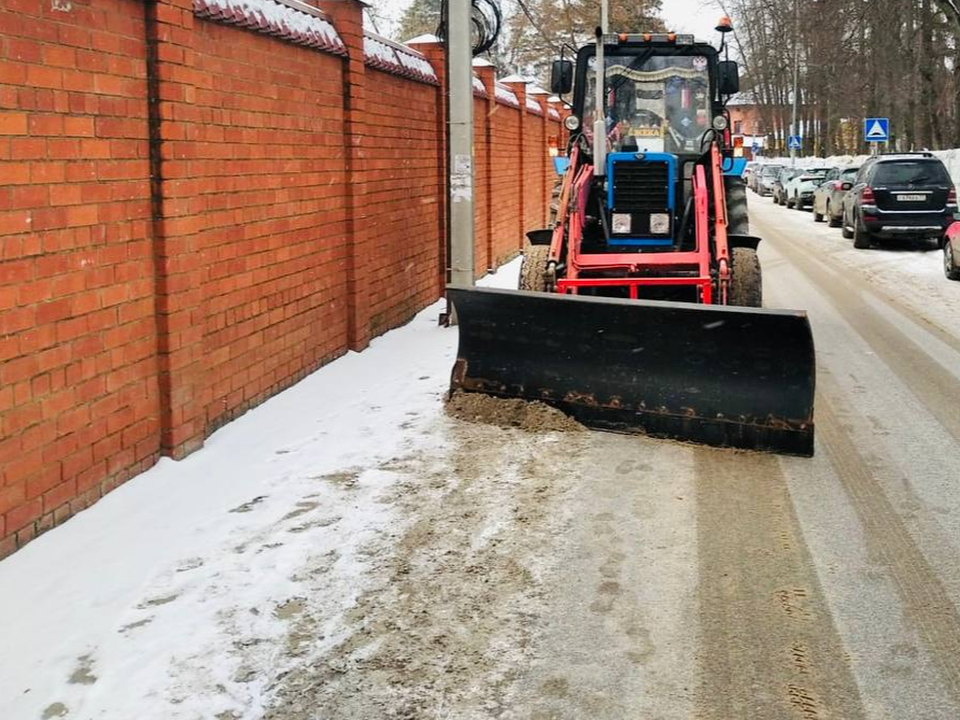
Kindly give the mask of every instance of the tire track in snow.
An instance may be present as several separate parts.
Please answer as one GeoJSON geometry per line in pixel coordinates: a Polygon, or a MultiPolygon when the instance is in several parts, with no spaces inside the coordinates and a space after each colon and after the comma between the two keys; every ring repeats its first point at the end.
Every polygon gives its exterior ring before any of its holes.
{"type": "Polygon", "coordinates": [[[861,719],[866,717],[846,653],[827,604],[800,527],[780,464],[776,456],[705,449],[696,449],[698,546],[700,575],[699,600],[701,667],[696,718],[703,720],[724,720],[735,718],[861,719]]]}
{"type": "Polygon", "coordinates": [[[840,392],[829,375],[821,385],[825,386],[817,398],[817,416],[819,439],[861,522],[868,546],[874,549],[891,575],[907,616],[929,650],[930,656],[954,702],[960,705],[960,616],[945,587],[910,534],[897,511],[870,470],[856,443],[843,428],[843,414],[836,409],[829,397],[840,392]]]}

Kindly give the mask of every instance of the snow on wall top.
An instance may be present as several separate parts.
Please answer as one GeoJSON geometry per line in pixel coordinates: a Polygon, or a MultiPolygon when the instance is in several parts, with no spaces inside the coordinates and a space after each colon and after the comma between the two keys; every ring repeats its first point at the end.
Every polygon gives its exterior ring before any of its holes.
{"type": "Polygon", "coordinates": [[[550,118],[559,121],[561,118],[561,116],[557,109],[553,107],[549,107],[548,113],[550,118]]]}
{"type": "Polygon", "coordinates": [[[334,27],[319,10],[296,0],[285,0],[281,2],[274,0],[193,0],[194,14],[198,17],[246,28],[260,33],[274,36],[292,43],[343,56],[347,55],[346,48],[334,27]]]}
{"type": "Polygon", "coordinates": [[[482,82],[478,76],[474,75],[472,79],[473,90],[474,96],[479,97],[487,98],[488,96],[485,87],[482,82]]]}
{"type": "Polygon", "coordinates": [[[543,112],[540,103],[533,97],[527,94],[525,101],[526,108],[529,113],[537,114],[542,116],[543,112]]]}
{"type": "Polygon", "coordinates": [[[431,84],[439,84],[438,78],[432,66],[422,54],[411,48],[389,40],[367,30],[364,36],[365,65],[420,82],[431,84]]]}
{"type": "Polygon", "coordinates": [[[503,85],[498,81],[495,86],[495,99],[500,102],[518,108],[520,107],[518,99],[515,93],[508,87],[503,85]]]}

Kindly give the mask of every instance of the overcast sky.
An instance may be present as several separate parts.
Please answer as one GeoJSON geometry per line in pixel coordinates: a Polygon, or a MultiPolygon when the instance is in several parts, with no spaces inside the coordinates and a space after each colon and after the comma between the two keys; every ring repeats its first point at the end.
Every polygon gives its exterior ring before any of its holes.
{"type": "MultiPolygon", "coordinates": [[[[712,0],[662,0],[662,13],[669,30],[695,34],[697,38],[716,43],[719,35],[713,30],[721,13],[712,0]]],[[[391,23],[396,20],[411,0],[377,0],[374,4],[382,17],[380,31],[388,35],[392,30],[391,23]]],[[[510,0],[501,0],[501,6],[506,12],[511,4],[510,0]]],[[[642,31],[646,28],[625,28],[623,30],[642,31]]],[[[620,28],[611,28],[611,30],[620,30],[620,28]]]]}

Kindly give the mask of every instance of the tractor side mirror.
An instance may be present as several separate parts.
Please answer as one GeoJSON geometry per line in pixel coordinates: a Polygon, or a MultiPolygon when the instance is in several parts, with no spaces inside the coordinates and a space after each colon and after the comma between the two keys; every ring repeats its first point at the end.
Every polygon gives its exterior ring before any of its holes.
{"type": "Polygon", "coordinates": [[[552,63],[551,74],[551,92],[556,95],[564,95],[571,91],[573,83],[573,62],[569,60],[557,60],[552,63]]]}
{"type": "Polygon", "coordinates": [[[841,190],[846,191],[844,192],[849,191],[853,188],[853,183],[849,182],[845,182],[841,184],[841,190]]]}
{"type": "Polygon", "coordinates": [[[722,95],[732,95],[738,93],[740,88],[739,77],[739,69],[736,61],[725,60],[720,62],[718,67],[719,73],[719,93],[722,95]]]}

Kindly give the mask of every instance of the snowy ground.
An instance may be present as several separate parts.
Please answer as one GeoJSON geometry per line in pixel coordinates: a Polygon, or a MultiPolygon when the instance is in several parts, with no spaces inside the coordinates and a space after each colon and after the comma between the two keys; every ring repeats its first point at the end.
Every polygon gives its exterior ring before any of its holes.
{"type": "MultiPolygon", "coordinates": [[[[718,451],[627,436],[596,433],[528,433],[454,421],[440,406],[455,352],[456,331],[437,327],[439,303],[360,353],[339,359],[211,436],[205,448],[179,463],[166,460],[0,564],[0,720],[161,720],[379,720],[383,718],[542,719],[705,718],[786,717],[814,706],[825,718],[958,717],[952,682],[960,631],[940,615],[941,583],[955,579],[960,519],[951,464],[960,436],[956,379],[960,285],[943,279],[936,251],[903,246],[861,252],[813,217],[749,196],[765,262],[766,296],[774,306],[809,308],[817,337],[822,391],[818,453],[812,460],[718,451]],[[912,546],[911,532],[922,539],[924,553],[912,546]]],[[[518,268],[515,261],[487,282],[512,288],[518,268]]]]}
{"type": "MultiPolygon", "coordinates": [[[[446,441],[440,398],[446,388],[456,346],[456,331],[436,326],[441,302],[421,312],[410,324],[374,341],[367,351],[341,358],[212,435],[202,450],[179,463],[167,459],[0,564],[0,632],[6,652],[0,653],[0,718],[254,718],[262,715],[280,676],[299,662],[318,656],[343,639],[343,614],[367,590],[379,547],[393,542],[400,532],[395,459],[409,453],[436,454],[446,441]]],[[[485,283],[514,288],[519,265],[516,260],[485,283]]]]}

